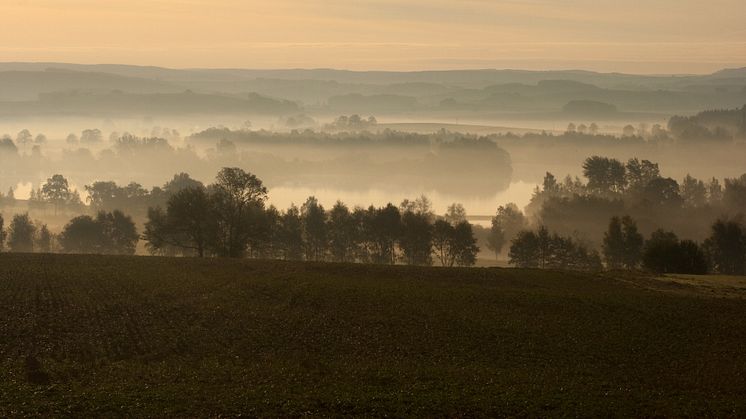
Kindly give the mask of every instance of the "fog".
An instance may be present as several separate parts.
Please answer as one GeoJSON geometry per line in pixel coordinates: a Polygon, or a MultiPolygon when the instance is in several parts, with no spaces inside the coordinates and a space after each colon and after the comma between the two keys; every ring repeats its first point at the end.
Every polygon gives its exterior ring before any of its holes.
{"type": "MultiPolygon", "coordinates": [[[[738,198],[725,206],[710,201],[689,227],[667,222],[690,213],[665,216],[639,213],[632,191],[594,192],[584,165],[590,156],[604,156],[625,165],[631,158],[657,163],[659,177],[676,181],[679,195],[685,196],[684,178],[689,176],[707,183],[716,178],[721,185],[744,174],[746,73],[743,69],[722,70],[708,75],[654,76],[567,71],[344,72],[332,70],[183,70],[121,66],[85,66],[69,64],[0,64],[0,135],[5,134],[0,152],[0,190],[5,198],[1,210],[5,220],[25,211],[58,234],[72,217],[104,209],[125,211],[143,231],[150,208],[165,207],[169,199],[168,184],[180,172],[208,186],[223,167],[236,167],[257,176],[269,190],[266,203],[283,211],[312,197],[326,209],[341,201],[351,208],[383,207],[426,196],[433,214],[444,215],[454,203],[462,205],[470,222],[475,225],[482,258],[491,258],[486,241],[498,208],[513,204],[527,217],[527,226],[546,225],[582,240],[593,249],[600,249],[607,216],[638,212],[645,234],[662,227],[679,228],[683,237],[702,241],[715,217],[744,211],[738,198]],[[559,196],[572,200],[574,195],[624,201],[619,210],[601,210],[591,225],[575,219],[551,217],[545,188],[548,174],[567,185],[559,196]],[[78,203],[51,207],[39,191],[53,175],[62,175],[78,203]],[[129,198],[97,208],[91,194],[96,182],[114,182],[129,198]]],[[[506,259],[506,246],[496,256],[506,259]]]]}

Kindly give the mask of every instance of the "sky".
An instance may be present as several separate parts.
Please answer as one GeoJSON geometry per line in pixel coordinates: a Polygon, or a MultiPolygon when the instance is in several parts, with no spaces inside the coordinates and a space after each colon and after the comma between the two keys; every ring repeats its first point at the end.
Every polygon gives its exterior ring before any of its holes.
{"type": "Polygon", "coordinates": [[[708,73],[723,68],[746,67],[746,1],[740,0],[315,0],[0,0],[3,20],[0,36],[0,61],[40,61],[131,64],[186,68],[200,67],[267,68],[333,68],[359,70],[408,70],[494,68],[547,69],[582,69],[611,72],[671,74],[676,73],[708,73]]]}

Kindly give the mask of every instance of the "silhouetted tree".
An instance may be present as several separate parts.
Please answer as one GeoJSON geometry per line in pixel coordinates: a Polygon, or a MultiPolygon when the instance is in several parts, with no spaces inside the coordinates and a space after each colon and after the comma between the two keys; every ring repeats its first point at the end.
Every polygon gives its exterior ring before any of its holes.
{"type": "Polygon", "coordinates": [[[294,205],[293,205],[280,217],[280,229],[279,236],[280,246],[282,250],[283,257],[287,260],[301,260],[303,257],[304,246],[303,239],[303,223],[301,217],[300,210],[294,205]]]}
{"type": "Polygon", "coordinates": [[[157,207],[149,210],[143,238],[148,242],[147,247],[152,252],[160,252],[171,246],[182,250],[193,251],[200,257],[204,256],[207,248],[209,239],[215,227],[212,216],[212,202],[204,187],[187,187],[176,192],[169,198],[165,212],[157,207]]]}
{"type": "Polygon", "coordinates": [[[405,262],[411,265],[432,265],[432,226],[430,222],[431,214],[427,212],[415,211],[410,209],[406,209],[401,213],[402,227],[402,231],[399,245],[402,251],[405,262]]]}
{"type": "Polygon", "coordinates": [[[332,260],[339,262],[349,262],[354,261],[356,244],[355,241],[355,228],[354,221],[348,207],[338,200],[329,212],[328,228],[329,242],[329,246],[332,260]]]}
{"type": "Polygon", "coordinates": [[[475,238],[471,224],[466,221],[460,221],[454,228],[453,233],[453,237],[451,246],[451,250],[454,254],[453,259],[458,266],[473,266],[476,261],[476,257],[479,251],[476,238],[475,238]]]}
{"type": "Polygon", "coordinates": [[[182,173],[175,174],[172,179],[165,184],[163,188],[164,192],[168,195],[173,195],[185,189],[204,189],[204,184],[190,177],[189,173],[180,172],[182,173]]]}
{"type": "Polygon", "coordinates": [[[326,212],[322,205],[319,204],[316,198],[312,196],[308,198],[301,208],[301,216],[303,228],[303,237],[306,247],[305,251],[307,260],[312,260],[317,261],[324,260],[328,244],[328,234],[326,220],[326,212]]]}
{"type": "Polygon", "coordinates": [[[626,182],[626,168],[619,160],[603,157],[593,156],[586,159],[583,165],[583,174],[588,180],[588,188],[591,192],[603,195],[620,193],[625,190],[626,182]]]}
{"type": "Polygon", "coordinates": [[[4,219],[0,213],[0,251],[1,253],[4,249],[5,242],[7,234],[4,228],[4,219]]]}
{"type": "Polygon", "coordinates": [[[451,225],[455,226],[465,221],[467,216],[465,209],[460,203],[454,203],[448,206],[446,214],[444,216],[445,221],[449,222],[451,225]]]}
{"type": "Polygon", "coordinates": [[[659,167],[657,163],[653,163],[648,160],[640,160],[636,158],[630,158],[626,164],[625,169],[626,184],[629,189],[634,192],[640,192],[647,186],[649,182],[660,177],[659,167]]]}
{"type": "Polygon", "coordinates": [[[528,223],[523,213],[519,210],[516,204],[512,203],[508,203],[507,205],[498,207],[496,215],[492,219],[490,232],[487,241],[487,247],[495,253],[496,259],[507,242],[511,242],[518,232],[526,228],[528,223]]]}
{"type": "Polygon", "coordinates": [[[700,274],[707,273],[708,261],[704,251],[694,242],[689,240],[679,241],[678,237],[673,233],[659,229],[652,233],[651,237],[645,244],[643,258],[643,264],[644,268],[660,274],[667,273],[700,274]]]}
{"type": "Polygon", "coordinates": [[[621,218],[615,216],[611,218],[607,232],[605,234],[603,242],[603,251],[606,262],[608,268],[613,269],[625,268],[628,269],[635,269],[639,265],[641,258],[644,239],[637,229],[636,223],[628,215],[621,218]]]}
{"type": "Polygon", "coordinates": [[[700,207],[707,203],[707,189],[704,183],[700,180],[698,180],[687,174],[680,187],[683,204],[689,207],[700,207]]]}
{"type": "Polygon", "coordinates": [[[385,264],[394,264],[396,260],[396,243],[400,240],[402,227],[401,222],[401,216],[398,208],[390,203],[381,208],[370,207],[365,222],[365,231],[371,250],[371,258],[374,263],[385,264]]]}
{"type": "Polygon", "coordinates": [[[35,249],[37,252],[44,253],[50,253],[52,250],[52,243],[53,237],[46,224],[41,224],[35,239],[36,240],[35,249]]]}
{"type": "Polygon", "coordinates": [[[674,179],[668,178],[657,178],[650,181],[644,188],[642,194],[642,198],[646,204],[662,207],[675,208],[682,206],[683,201],[679,193],[679,188],[678,184],[674,179]]]}
{"type": "Polygon", "coordinates": [[[69,253],[103,253],[104,243],[103,226],[91,217],[87,215],[82,215],[72,219],[64,228],[59,237],[59,243],[63,251],[69,253]]]}
{"type": "Polygon", "coordinates": [[[86,215],[75,217],[65,226],[59,237],[59,242],[65,252],[72,253],[86,253],[134,255],[139,236],[134,223],[131,218],[120,211],[116,210],[112,212],[99,212],[95,219],[86,215]]]}
{"type": "Polygon", "coordinates": [[[539,268],[539,238],[535,232],[528,230],[523,230],[518,233],[512,241],[509,251],[509,263],[520,268],[539,268]]]}
{"type": "Polygon", "coordinates": [[[712,226],[712,235],[705,241],[705,246],[708,252],[715,271],[722,274],[728,274],[741,275],[746,273],[746,230],[740,222],[735,220],[718,219],[712,226]]]}
{"type": "Polygon", "coordinates": [[[212,199],[213,217],[215,221],[215,227],[212,232],[210,246],[217,255],[231,257],[242,257],[248,246],[250,237],[256,226],[256,213],[263,208],[267,195],[267,190],[263,185],[261,180],[254,175],[237,168],[223,168],[218,174],[215,182],[211,187],[210,195],[212,199]]]}
{"type": "Polygon", "coordinates": [[[54,204],[55,210],[55,214],[58,210],[58,208],[71,200],[72,196],[67,179],[63,176],[59,174],[55,174],[50,178],[47,181],[41,188],[41,195],[45,200],[54,204]]]}
{"type": "Polygon", "coordinates": [[[18,214],[13,217],[8,229],[8,247],[13,252],[25,252],[29,253],[34,251],[34,239],[37,229],[27,213],[23,214],[18,214]]]}

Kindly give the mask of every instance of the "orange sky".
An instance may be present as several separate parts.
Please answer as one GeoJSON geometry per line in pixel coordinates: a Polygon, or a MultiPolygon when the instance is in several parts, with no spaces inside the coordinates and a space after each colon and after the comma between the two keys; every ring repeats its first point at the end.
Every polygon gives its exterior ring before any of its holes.
{"type": "Polygon", "coordinates": [[[240,1],[236,0],[1,0],[3,21],[0,33],[0,61],[57,61],[87,63],[119,63],[176,67],[313,68],[320,67],[401,70],[467,68],[516,68],[539,69],[573,68],[640,73],[704,73],[725,67],[746,66],[746,3],[742,0],[615,0],[303,0],[240,1]]]}

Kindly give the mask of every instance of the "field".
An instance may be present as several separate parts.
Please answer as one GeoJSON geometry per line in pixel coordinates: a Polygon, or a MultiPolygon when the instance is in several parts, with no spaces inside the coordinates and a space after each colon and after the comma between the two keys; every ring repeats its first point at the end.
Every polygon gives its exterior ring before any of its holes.
{"type": "Polygon", "coordinates": [[[173,258],[0,254],[0,416],[228,416],[350,416],[745,416],[746,404],[746,278],[691,279],[686,277],[657,279],[617,274],[596,275],[511,269],[456,269],[173,258]]]}

